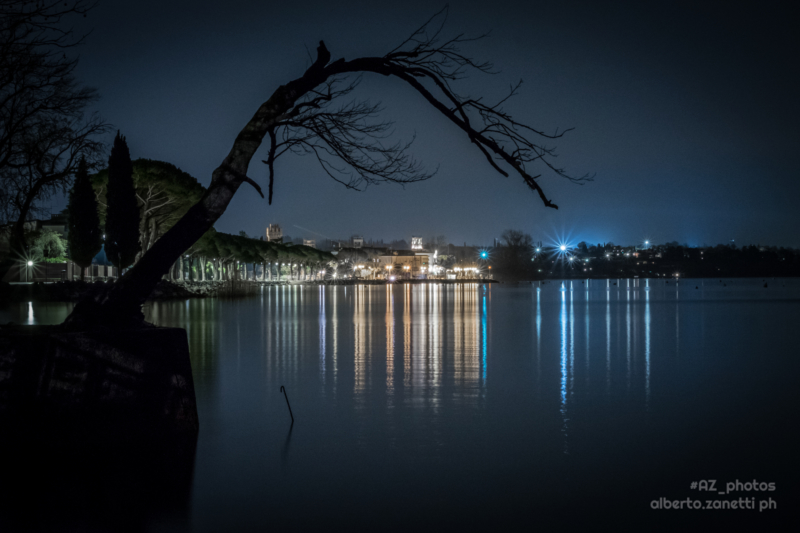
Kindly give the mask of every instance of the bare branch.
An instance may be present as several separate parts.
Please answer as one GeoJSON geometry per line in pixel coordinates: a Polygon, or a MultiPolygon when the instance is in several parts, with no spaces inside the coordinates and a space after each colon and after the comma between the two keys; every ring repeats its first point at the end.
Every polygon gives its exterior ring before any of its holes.
{"type": "Polygon", "coordinates": [[[77,305],[67,320],[68,324],[105,323],[119,326],[141,318],[141,305],[154,286],[179,256],[208,231],[224,212],[241,183],[255,183],[246,176],[251,161],[266,136],[270,135],[269,157],[263,162],[270,167],[270,181],[274,179],[276,157],[290,153],[314,155],[326,173],[350,189],[390,180],[402,184],[430,177],[408,153],[410,142],[388,142],[392,124],[378,119],[380,106],[362,101],[336,105],[336,99],[346,96],[358,80],[347,83],[348,76],[357,76],[367,72],[398,79],[408,84],[430,105],[463,131],[469,141],[477,146],[497,172],[506,176],[514,170],[527,186],[537,193],[547,207],[557,208],[539,184],[540,174],[534,174],[528,167],[540,162],[557,175],[579,182],[592,178],[574,178],[553,164],[554,149],[539,143],[540,138],[560,137],[564,132],[549,137],[536,129],[516,121],[500,107],[508,98],[493,105],[483,105],[480,100],[459,95],[453,87],[471,72],[492,73],[492,64],[475,60],[460,52],[460,46],[476,39],[459,35],[447,40],[441,39],[442,24],[434,17],[397,48],[383,57],[362,57],[348,61],[341,59],[331,62],[331,54],[322,41],[317,48],[317,58],[301,76],[279,86],[256,111],[237,136],[229,153],[213,173],[211,183],[202,198],[144,254],[136,266],[106,291],[77,305]]]}
{"type": "Polygon", "coordinates": [[[493,104],[486,104],[479,98],[462,97],[453,89],[453,83],[465,78],[469,71],[492,73],[492,64],[479,62],[461,52],[461,45],[486,37],[467,37],[462,34],[445,40],[441,37],[448,10],[445,6],[397,47],[381,58],[371,57],[347,61],[340,59],[321,67],[322,57],[331,57],[322,42],[318,50],[318,58],[308,72],[315,71],[322,74],[321,88],[312,88],[288,110],[269,131],[271,136],[280,136],[280,142],[271,142],[269,157],[264,163],[269,166],[270,184],[275,178],[275,159],[288,152],[300,155],[313,153],[327,174],[350,188],[357,189],[384,181],[406,183],[428,179],[435,173],[425,173],[420,164],[407,153],[412,143],[383,143],[391,134],[392,123],[378,119],[383,108],[365,101],[353,101],[334,107],[335,103],[350,94],[358,85],[360,77],[348,82],[346,75],[368,72],[397,77],[407,83],[450,120],[461,128],[495,171],[507,178],[511,169],[520,176],[525,184],[539,195],[546,207],[558,207],[545,195],[538,181],[542,174],[532,174],[527,168],[538,161],[555,174],[576,183],[591,181],[594,176],[575,177],[553,163],[556,151],[535,139],[559,139],[572,128],[549,134],[514,119],[503,107],[520,89],[522,81],[510,87],[508,94],[493,104]],[[332,158],[341,164],[332,164],[332,158]]]}
{"type": "Polygon", "coordinates": [[[237,176],[240,180],[249,184],[254,187],[261,197],[264,198],[263,192],[260,187],[255,181],[243,174],[239,173],[236,169],[229,167],[227,170],[237,176]]]}

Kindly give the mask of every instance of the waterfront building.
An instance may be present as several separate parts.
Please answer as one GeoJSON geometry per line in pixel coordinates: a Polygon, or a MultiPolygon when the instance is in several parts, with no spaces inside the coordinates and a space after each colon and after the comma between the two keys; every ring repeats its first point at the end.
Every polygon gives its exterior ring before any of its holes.
{"type": "Polygon", "coordinates": [[[271,242],[283,243],[283,233],[280,225],[276,224],[270,224],[266,229],[266,240],[271,242]]]}
{"type": "Polygon", "coordinates": [[[425,252],[418,252],[411,250],[397,250],[378,256],[378,262],[382,269],[385,273],[385,277],[394,276],[404,279],[410,279],[425,278],[432,274],[432,259],[433,253],[425,252]]]}

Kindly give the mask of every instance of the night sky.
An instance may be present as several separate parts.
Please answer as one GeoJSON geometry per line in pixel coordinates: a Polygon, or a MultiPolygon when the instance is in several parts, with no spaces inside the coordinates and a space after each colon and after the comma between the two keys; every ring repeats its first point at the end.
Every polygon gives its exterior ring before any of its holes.
{"type": "MultiPolygon", "coordinates": [[[[279,223],[291,237],[345,238],[358,233],[369,239],[410,239],[410,235],[444,235],[453,243],[486,244],[509,228],[520,229],[545,242],[557,239],[624,244],[676,241],[694,246],[724,243],[799,246],[800,211],[794,207],[800,195],[797,159],[800,120],[798,34],[787,9],[765,2],[720,10],[721,3],[631,3],[608,7],[596,2],[483,2],[452,2],[445,32],[492,35],[464,49],[476,58],[493,61],[499,75],[474,75],[460,84],[461,92],[495,99],[520,78],[525,81],[519,95],[505,107],[519,120],[544,130],[576,128],[558,141],[559,164],[575,175],[596,174],[595,182],[577,186],[541,168],[541,184],[560,210],[547,209],[519,177],[504,178],[495,172],[464,135],[399,80],[367,75],[358,94],[382,101],[400,139],[418,134],[412,153],[439,173],[432,180],[402,187],[385,183],[356,193],[329,179],[313,159],[286,156],[278,162],[273,206],[244,184],[216,226],[221,231],[261,236],[268,223],[279,223]]],[[[102,94],[96,109],[127,137],[132,156],[169,161],[206,184],[230,148],[237,133],[275,88],[301,75],[322,38],[335,58],[386,54],[443,5],[427,1],[381,2],[320,2],[103,0],[80,24],[93,31],[80,51],[79,79],[102,94]]],[[[252,163],[248,174],[266,185],[265,149],[252,163]]]]}

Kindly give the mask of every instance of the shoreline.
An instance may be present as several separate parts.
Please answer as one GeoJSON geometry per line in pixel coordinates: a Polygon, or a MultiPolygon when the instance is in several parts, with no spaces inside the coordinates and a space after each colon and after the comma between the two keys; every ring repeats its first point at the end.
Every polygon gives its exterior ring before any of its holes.
{"type": "MultiPolygon", "coordinates": [[[[391,282],[383,280],[351,280],[297,281],[293,280],[271,281],[191,281],[179,283],[161,280],[146,301],[180,300],[194,298],[223,297],[242,297],[254,294],[265,286],[332,286],[410,284],[427,284],[431,283],[454,284],[499,283],[495,280],[476,279],[472,280],[399,280],[391,282]]],[[[106,286],[106,282],[97,280],[93,282],[65,281],[50,283],[0,283],[0,302],[24,302],[28,301],[47,302],[76,302],[86,295],[100,291],[106,286]]]]}
{"type": "MultiPolygon", "coordinates": [[[[270,281],[191,281],[178,283],[162,280],[147,299],[147,302],[216,297],[220,298],[233,297],[245,297],[258,293],[262,287],[297,286],[331,286],[431,284],[454,285],[481,284],[494,284],[515,286],[524,285],[539,285],[570,281],[597,281],[630,279],[641,280],[662,281],[673,283],[686,280],[725,279],[760,279],[764,281],[780,279],[792,279],[793,277],[752,276],[735,278],[715,276],[714,277],[670,278],[655,277],[651,278],[573,278],[534,280],[460,279],[456,280],[426,279],[400,280],[395,281],[350,279],[346,280],[310,280],[300,281],[292,280],[270,281]]],[[[65,281],[52,283],[0,284],[0,302],[76,302],[85,295],[101,290],[107,283],[103,281],[86,282],[76,281],[65,281]]]]}

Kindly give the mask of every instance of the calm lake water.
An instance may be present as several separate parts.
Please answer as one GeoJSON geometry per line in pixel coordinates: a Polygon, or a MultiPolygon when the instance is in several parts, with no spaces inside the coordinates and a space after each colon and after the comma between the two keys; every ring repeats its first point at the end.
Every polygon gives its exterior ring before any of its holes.
{"type": "MultiPolygon", "coordinates": [[[[486,530],[493,527],[548,530],[581,526],[642,530],[727,526],[769,528],[796,515],[798,394],[800,323],[800,280],[750,280],[650,280],[572,281],[530,285],[421,285],[264,288],[259,296],[235,300],[202,299],[149,304],[145,314],[154,324],[187,328],[201,425],[187,502],[174,509],[144,509],[131,521],[146,530],[241,531],[348,528],[361,530],[434,529],[486,530]],[[662,497],[668,500],[751,500],[755,509],[668,510],[651,508],[662,497]],[[691,490],[691,482],[715,479],[718,492],[739,480],[741,491],[725,494],[691,490]],[[745,491],[744,482],[774,483],[775,491],[745,491]],[[285,386],[296,421],[292,426],[281,386],[285,386]],[[760,503],[770,498],[776,507],[759,512],[760,503]]],[[[59,323],[72,304],[16,304],[0,308],[0,322],[59,323]]]]}

